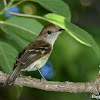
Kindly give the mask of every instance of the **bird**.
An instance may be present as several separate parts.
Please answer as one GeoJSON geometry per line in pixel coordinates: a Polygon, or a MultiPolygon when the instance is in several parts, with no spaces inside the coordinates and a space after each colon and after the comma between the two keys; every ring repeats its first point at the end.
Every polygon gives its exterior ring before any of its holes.
{"type": "Polygon", "coordinates": [[[4,83],[4,87],[6,85],[13,85],[17,77],[20,73],[22,71],[33,71],[38,70],[42,76],[43,78],[44,79],[45,79],[40,70],[45,64],[50,56],[53,49],[53,44],[54,46],[55,41],[59,35],[61,33],[65,30],[54,24],[50,24],[46,26],[45,26],[35,40],[22,49],[22,50],[18,55],[15,60],[13,70],[11,74],[4,83]]]}

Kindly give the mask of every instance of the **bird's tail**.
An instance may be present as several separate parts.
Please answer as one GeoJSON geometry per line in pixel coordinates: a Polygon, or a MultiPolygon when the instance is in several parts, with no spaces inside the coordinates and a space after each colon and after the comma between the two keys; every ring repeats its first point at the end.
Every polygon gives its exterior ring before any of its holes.
{"type": "Polygon", "coordinates": [[[22,68],[22,66],[17,66],[13,71],[12,73],[7,79],[4,83],[3,86],[8,85],[13,85],[15,81],[15,80],[17,77],[22,68]]]}

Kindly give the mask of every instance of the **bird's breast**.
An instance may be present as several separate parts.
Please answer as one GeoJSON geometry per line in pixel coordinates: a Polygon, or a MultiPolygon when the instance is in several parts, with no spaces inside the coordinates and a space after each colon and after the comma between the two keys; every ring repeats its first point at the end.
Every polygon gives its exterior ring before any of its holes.
{"type": "Polygon", "coordinates": [[[33,71],[37,70],[38,67],[39,69],[43,67],[47,61],[50,55],[51,54],[48,54],[44,56],[38,60],[29,65],[27,68],[22,70],[23,71],[33,71]]]}

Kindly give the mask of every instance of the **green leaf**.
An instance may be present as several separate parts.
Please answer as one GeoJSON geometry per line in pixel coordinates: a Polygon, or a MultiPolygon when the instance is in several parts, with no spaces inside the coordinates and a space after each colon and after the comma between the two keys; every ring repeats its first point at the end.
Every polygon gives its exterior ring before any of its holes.
{"type": "Polygon", "coordinates": [[[0,11],[3,9],[4,5],[4,4],[3,0],[0,0],[0,11]]]}
{"type": "Polygon", "coordinates": [[[4,24],[8,31],[9,29],[10,33],[11,31],[13,35],[14,34],[16,40],[16,36],[18,36],[28,41],[33,41],[34,39],[40,32],[43,27],[37,20],[30,18],[15,17],[11,18],[10,18],[5,21],[4,24]]]}
{"type": "Polygon", "coordinates": [[[57,14],[64,16],[69,22],[71,19],[71,15],[69,7],[64,1],[60,0],[30,0],[38,3],[48,10],[56,14],[57,14]]]}
{"type": "MultiPolygon", "coordinates": [[[[8,27],[2,26],[1,29],[7,34],[14,40],[15,40],[18,45],[22,48],[23,48],[30,43],[31,42],[29,42],[15,34],[16,33],[10,32],[12,31],[7,28],[8,27]]],[[[17,44],[13,45],[16,46],[16,45],[17,44]]],[[[16,48],[16,47],[15,46],[15,48],[16,48]]]]}
{"type": "Polygon", "coordinates": [[[19,98],[20,97],[24,87],[21,87],[16,85],[17,93],[16,97],[17,97],[18,100],[19,98]]]}
{"type": "Polygon", "coordinates": [[[11,73],[13,68],[15,57],[16,59],[16,56],[18,53],[16,49],[10,45],[6,43],[0,41],[0,64],[2,68],[3,70],[4,68],[4,71],[8,72],[6,73],[11,73]]]}
{"type": "Polygon", "coordinates": [[[93,48],[93,49],[96,53],[99,58],[100,56],[100,52],[99,48],[96,43],[92,36],[87,32],[86,31],[71,23],[66,20],[65,17],[59,15],[53,14],[48,14],[44,16],[46,17],[45,18],[49,19],[50,21],[51,22],[65,29],[68,34],[70,35],[79,42],[92,48],[93,48]]]}

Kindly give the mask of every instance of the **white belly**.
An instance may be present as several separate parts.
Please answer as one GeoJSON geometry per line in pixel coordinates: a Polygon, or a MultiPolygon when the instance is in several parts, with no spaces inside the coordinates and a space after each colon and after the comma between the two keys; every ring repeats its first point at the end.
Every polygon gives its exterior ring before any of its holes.
{"type": "Polygon", "coordinates": [[[34,62],[25,69],[22,71],[32,71],[37,70],[38,67],[39,69],[43,67],[47,61],[50,55],[51,54],[49,54],[44,56],[38,60],[34,62]]]}

